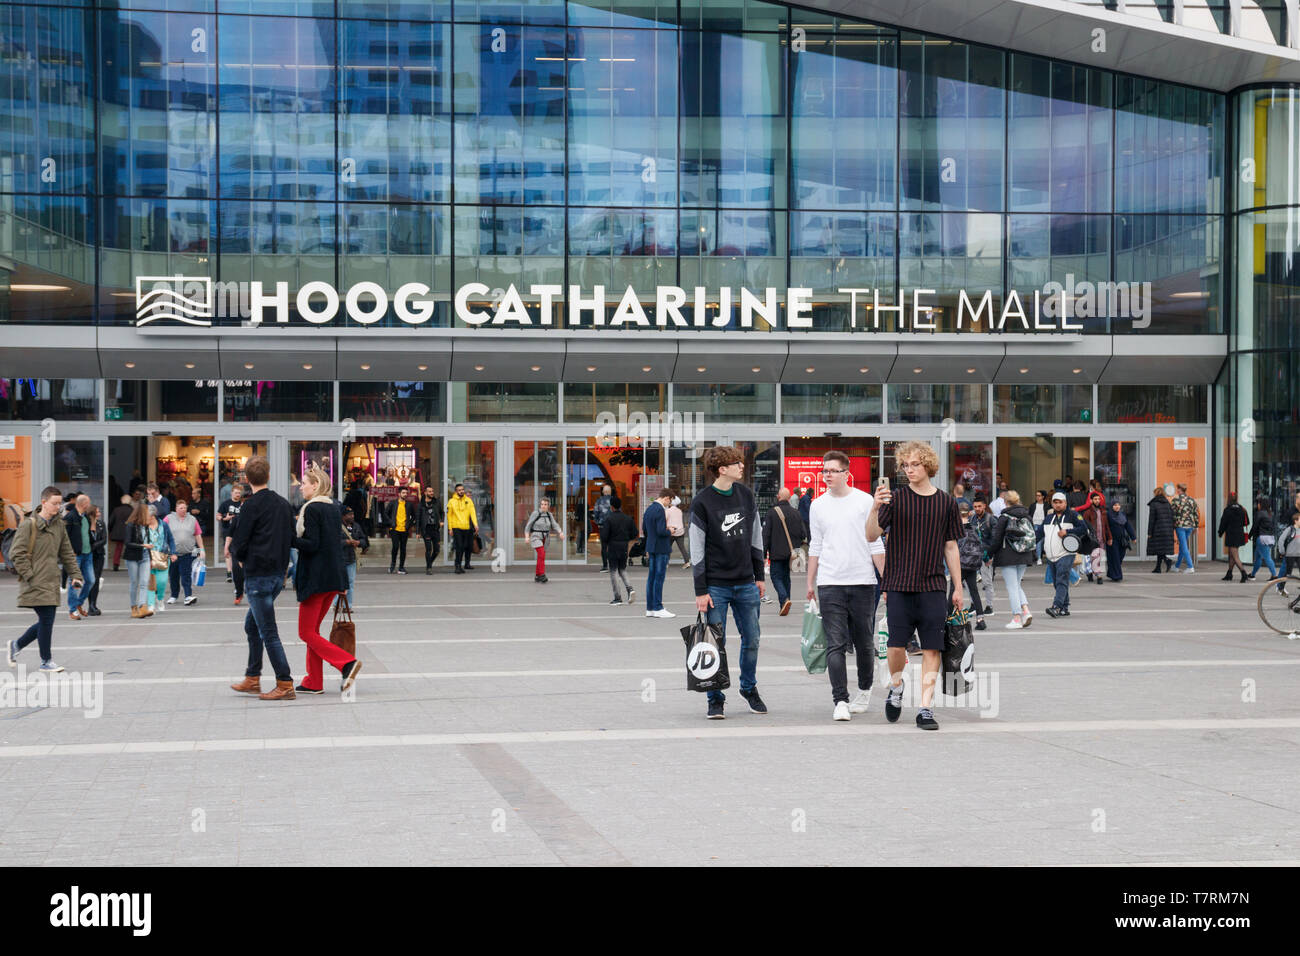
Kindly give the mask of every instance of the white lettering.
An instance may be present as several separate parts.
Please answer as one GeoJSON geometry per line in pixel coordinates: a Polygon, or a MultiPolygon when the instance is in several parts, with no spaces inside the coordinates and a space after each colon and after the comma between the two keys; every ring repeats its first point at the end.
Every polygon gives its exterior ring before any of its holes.
{"type": "Polygon", "coordinates": [[[322,281],[312,281],[301,287],[296,295],[296,303],[299,314],[306,321],[315,324],[323,324],[332,321],[337,314],[340,305],[338,293],[330,283],[322,281]],[[319,313],[312,308],[311,299],[314,294],[322,294],[325,300],[324,307],[319,313]]]}
{"type": "Polygon", "coordinates": [[[423,298],[429,295],[431,289],[423,283],[414,282],[404,284],[397,289],[393,301],[394,309],[400,321],[412,325],[418,325],[429,321],[434,314],[435,304],[430,300],[423,298]],[[411,295],[421,297],[419,302],[414,303],[414,309],[408,301],[411,295]]]}
{"type": "Polygon", "coordinates": [[[786,297],[787,311],[787,328],[793,329],[798,328],[805,329],[812,328],[813,318],[811,312],[811,298],[814,291],[810,288],[788,288],[786,297]]]}
{"type": "Polygon", "coordinates": [[[387,294],[383,287],[374,282],[364,281],[354,285],[348,290],[345,301],[345,305],[348,317],[359,324],[368,325],[377,322],[387,314],[389,302],[387,294]],[[361,309],[359,301],[361,296],[369,293],[374,299],[374,307],[368,312],[361,309]]]}
{"type": "Polygon", "coordinates": [[[639,296],[632,287],[628,285],[610,323],[613,327],[630,322],[640,326],[647,327],[651,324],[639,300],[639,296]]]}
{"type": "Polygon", "coordinates": [[[756,312],[766,322],[769,327],[775,328],[778,324],[778,301],[777,290],[773,288],[765,289],[765,299],[761,300],[746,288],[740,288],[740,324],[742,328],[753,328],[753,317],[756,312]]]}
{"type": "Polygon", "coordinates": [[[577,327],[581,326],[581,316],[583,312],[591,312],[593,316],[593,326],[599,327],[605,325],[605,289],[603,285],[593,286],[593,294],[589,297],[583,297],[580,286],[570,285],[568,306],[570,327],[577,327]]]}
{"type": "Polygon", "coordinates": [[[283,324],[288,323],[289,299],[289,287],[287,282],[275,282],[275,295],[268,297],[263,292],[263,284],[259,281],[252,281],[249,288],[249,299],[250,325],[257,326],[262,323],[263,313],[266,306],[274,306],[276,311],[276,322],[283,324]]]}
{"type": "Polygon", "coordinates": [[[963,327],[966,315],[970,315],[972,326],[978,325],[985,309],[989,310],[989,321],[992,322],[993,316],[992,294],[991,290],[986,290],[980,301],[978,308],[972,310],[970,301],[965,290],[959,290],[957,328],[959,332],[963,327]]]}
{"type": "Polygon", "coordinates": [[[531,294],[539,297],[540,321],[541,326],[549,326],[553,325],[554,299],[564,293],[561,285],[533,285],[529,288],[531,294]]]}
{"type": "Polygon", "coordinates": [[[500,304],[492,320],[492,325],[502,325],[508,322],[515,322],[522,326],[527,325],[532,326],[532,320],[519,293],[514,285],[510,284],[504,293],[500,304]]]}
{"type": "Polygon", "coordinates": [[[913,291],[912,328],[917,329],[934,330],[938,328],[932,318],[926,323],[921,322],[920,316],[924,314],[932,317],[933,313],[932,307],[922,305],[920,298],[923,294],[935,294],[935,290],[927,289],[918,289],[913,291]]]}
{"type": "Polygon", "coordinates": [[[491,315],[484,311],[473,312],[469,309],[468,302],[471,296],[481,298],[487,296],[490,292],[489,287],[481,283],[468,283],[458,288],[454,301],[454,305],[457,316],[462,322],[472,326],[478,326],[491,321],[491,315]]]}
{"type": "Polygon", "coordinates": [[[687,298],[685,291],[679,287],[671,287],[659,286],[656,291],[656,318],[655,322],[658,327],[665,327],[670,317],[675,327],[684,327],[687,323],[681,312],[681,308],[687,298]]]}

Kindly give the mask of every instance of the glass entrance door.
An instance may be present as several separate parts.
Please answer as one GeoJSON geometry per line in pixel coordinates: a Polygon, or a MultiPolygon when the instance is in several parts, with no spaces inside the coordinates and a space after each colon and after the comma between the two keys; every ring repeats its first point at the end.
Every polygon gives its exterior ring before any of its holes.
{"type": "MultiPolygon", "coordinates": [[[[529,516],[538,509],[543,498],[549,502],[552,514],[568,536],[574,534],[566,522],[565,508],[561,507],[568,499],[565,493],[561,463],[565,458],[564,442],[557,441],[515,441],[514,446],[512,519],[513,523],[513,544],[512,561],[526,562],[535,557],[525,530],[529,516]]],[[[547,542],[548,560],[563,561],[569,556],[566,537],[552,535],[547,542]]]]}
{"type": "Polygon", "coordinates": [[[1119,502],[1138,538],[1139,548],[1145,540],[1144,535],[1137,534],[1140,496],[1144,486],[1141,479],[1139,456],[1140,443],[1136,441],[1093,441],[1094,478],[1101,482],[1108,511],[1114,502],[1119,502]]]}

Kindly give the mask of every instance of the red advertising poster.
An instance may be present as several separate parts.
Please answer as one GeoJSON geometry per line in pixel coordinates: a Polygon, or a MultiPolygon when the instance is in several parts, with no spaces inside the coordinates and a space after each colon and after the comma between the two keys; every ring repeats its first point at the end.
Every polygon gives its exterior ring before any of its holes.
{"type": "Polygon", "coordinates": [[[1158,437],[1156,441],[1156,482],[1165,488],[1167,494],[1171,499],[1176,493],[1176,486],[1180,483],[1187,485],[1189,496],[1196,500],[1199,511],[1199,518],[1195,550],[1201,558],[1207,556],[1208,538],[1206,531],[1207,503],[1206,494],[1205,439],[1198,437],[1158,437]]]}
{"type": "MultiPolygon", "coordinates": [[[[820,456],[796,456],[784,458],[783,478],[783,484],[792,490],[797,487],[810,487],[814,489],[814,497],[820,496],[827,489],[822,474],[823,460],[820,456]]],[[[870,458],[866,456],[850,456],[849,486],[871,492],[870,458]]]]}

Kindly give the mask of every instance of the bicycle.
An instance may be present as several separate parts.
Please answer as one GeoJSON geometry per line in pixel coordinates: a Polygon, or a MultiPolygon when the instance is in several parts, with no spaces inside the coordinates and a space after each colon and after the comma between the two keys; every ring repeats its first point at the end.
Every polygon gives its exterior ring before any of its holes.
{"type": "Polygon", "coordinates": [[[1265,625],[1273,631],[1294,640],[1300,639],[1300,577],[1289,576],[1282,578],[1274,579],[1265,584],[1259,595],[1257,603],[1258,612],[1265,625]]]}

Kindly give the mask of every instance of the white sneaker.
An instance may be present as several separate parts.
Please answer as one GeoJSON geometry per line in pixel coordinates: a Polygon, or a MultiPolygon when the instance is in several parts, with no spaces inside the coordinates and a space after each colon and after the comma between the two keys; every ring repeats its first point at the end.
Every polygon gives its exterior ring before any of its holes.
{"type": "Polygon", "coordinates": [[[847,721],[851,720],[850,706],[847,702],[841,701],[836,704],[834,709],[833,720],[840,721],[847,721]]]}
{"type": "Polygon", "coordinates": [[[187,606],[194,604],[198,599],[196,595],[192,595],[185,598],[183,603],[187,606]]]}
{"type": "Polygon", "coordinates": [[[158,613],[162,613],[165,608],[165,602],[157,602],[151,609],[158,613]]]}
{"type": "Polygon", "coordinates": [[[655,612],[654,611],[656,617],[663,618],[673,618],[677,616],[676,614],[665,609],[661,609],[655,612]]]}
{"type": "Polygon", "coordinates": [[[1023,629],[1023,624],[1016,620],[1012,620],[1005,625],[1005,629],[1023,629]]]}
{"type": "Polygon", "coordinates": [[[848,708],[851,713],[865,713],[869,711],[870,690],[859,690],[853,700],[849,703],[848,708]]]}
{"type": "Polygon", "coordinates": [[[1190,568],[1186,569],[1186,573],[1193,574],[1195,573],[1195,568],[1193,567],[1188,567],[1190,568]]]}
{"type": "Polygon", "coordinates": [[[645,610],[645,616],[649,618],[658,617],[657,612],[649,610],[645,610]]]}
{"type": "Polygon", "coordinates": [[[173,605],[177,602],[175,597],[168,597],[165,603],[169,605],[173,605]]]}

